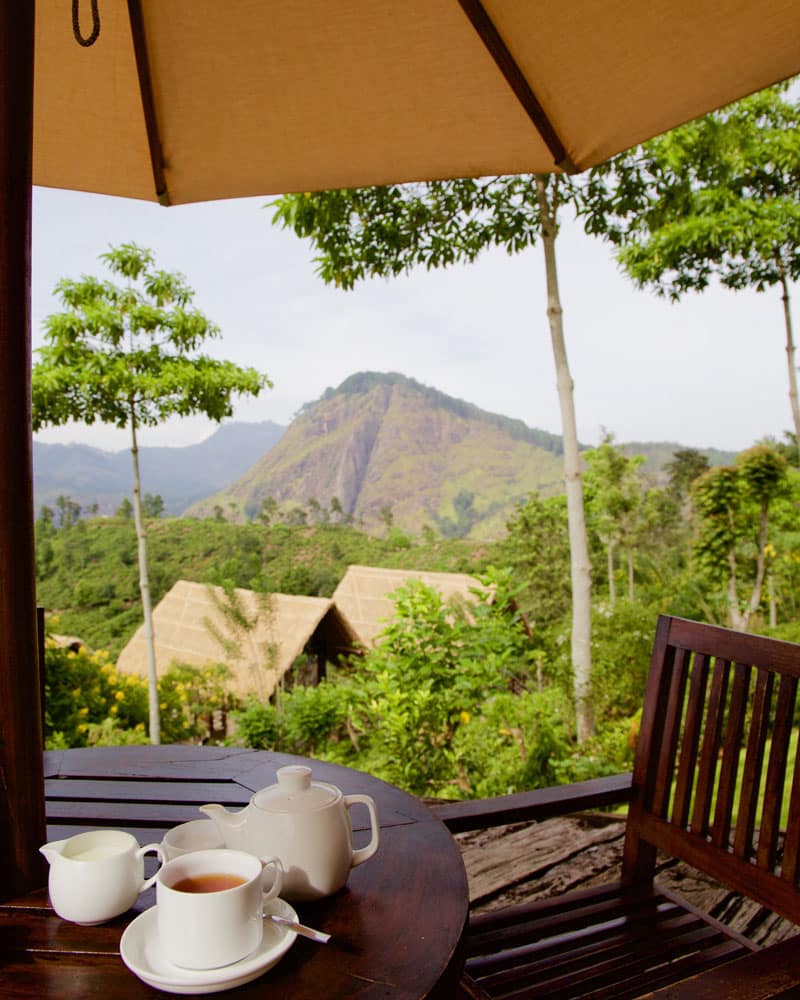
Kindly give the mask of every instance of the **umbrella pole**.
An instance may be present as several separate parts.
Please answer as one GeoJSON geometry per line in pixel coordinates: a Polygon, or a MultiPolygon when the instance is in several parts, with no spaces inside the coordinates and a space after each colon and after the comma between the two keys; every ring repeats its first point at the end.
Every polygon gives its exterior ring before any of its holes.
{"type": "Polygon", "coordinates": [[[0,249],[0,494],[0,896],[8,897],[46,883],[45,864],[37,849],[45,840],[42,733],[36,621],[31,414],[31,346],[30,313],[34,23],[34,4],[0,0],[0,249]]]}

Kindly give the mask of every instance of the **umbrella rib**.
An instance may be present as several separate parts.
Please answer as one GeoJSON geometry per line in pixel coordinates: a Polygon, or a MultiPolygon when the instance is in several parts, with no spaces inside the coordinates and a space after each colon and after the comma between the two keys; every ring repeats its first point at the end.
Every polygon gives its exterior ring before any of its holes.
{"type": "Polygon", "coordinates": [[[459,0],[460,5],[506,80],[552,154],[557,167],[568,173],[575,173],[580,169],[572,160],[565,147],[517,63],[512,55],[480,0],[459,0]]]}
{"type": "Polygon", "coordinates": [[[148,54],[141,9],[140,0],[128,0],[128,11],[136,61],[140,92],[148,140],[149,150],[156,196],[160,204],[167,206],[171,203],[164,172],[162,149],[155,110],[148,54]]]}

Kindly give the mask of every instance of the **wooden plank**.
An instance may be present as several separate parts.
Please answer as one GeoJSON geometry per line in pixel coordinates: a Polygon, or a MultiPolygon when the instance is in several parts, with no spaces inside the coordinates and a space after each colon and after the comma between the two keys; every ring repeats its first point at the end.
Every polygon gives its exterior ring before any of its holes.
{"type": "Polygon", "coordinates": [[[588,859],[596,859],[603,845],[609,844],[618,845],[624,830],[623,820],[599,826],[570,827],[561,820],[553,819],[546,822],[512,826],[498,831],[488,846],[484,837],[475,837],[473,843],[469,843],[468,835],[461,835],[460,848],[468,874],[471,907],[524,882],[530,882],[544,876],[556,866],[567,867],[572,860],[574,867],[585,866],[588,859]]]}
{"type": "Polygon", "coordinates": [[[763,800],[756,858],[758,866],[772,871],[776,865],[778,841],[786,765],[797,691],[797,678],[793,676],[782,676],[779,684],[763,800]]]}
{"type": "Polygon", "coordinates": [[[686,826],[689,818],[703,718],[703,706],[705,701],[710,662],[709,655],[698,653],[693,658],[692,673],[676,782],[672,821],[682,827],[686,826]]]}
{"type": "Polygon", "coordinates": [[[667,700],[663,734],[655,771],[655,783],[651,808],[659,816],[666,817],[669,809],[669,802],[675,768],[675,762],[682,721],[690,655],[687,650],[677,649],[674,656],[667,700]]]}
{"type": "Polygon", "coordinates": [[[691,821],[692,832],[697,836],[704,836],[708,833],[710,813],[716,775],[717,764],[723,729],[723,722],[730,671],[730,661],[716,657],[714,664],[706,714],[691,821]]]}
{"type": "Polygon", "coordinates": [[[740,756],[750,683],[751,668],[747,665],[738,663],[734,666],[733,680],[722,752],[722,760],[711,831],[712,842],[718,847],[727,849],[732,825],[732,813],[738,773],[740,756]]]}
{"type": "Polygon", "coordinates": [[[622,875],[624,881],[635,883],[645,882],[652,878],[656,856],[653,848],[638,836],[640,818],[650,809],[653,800],[657,761],[660,750],[670,677],[676,651],[669,638],[673,620],[666,616],[659,616],[651,659],[640,728],[636,748],[633,773],[633,790],[623,854],[622,875]]]}
{"type": "Polygon", "coordinates": [[[796,749],[792,777],[792,783],[788,815],[783,847],[781,867],[781,878],[788,883],[796,888],[800,871],[800,754],[796,749]]]}
{"type": "Polygon", "coordinates": [[[563,786],[559,786],[485,799],[454,802],[428,803],[429,810],[453,832],[459,832],[522,821],[541,820],[568,813],[600,808],[629,801],[631,796],[631,774],[621,774],[563,786]]]}
{"type": "Polygon", "coordinates": [[[755,821],[766,743],[769,736],[769,720],[774,686],[775,674],[770,671],[758,669],[749,726],[748,741],[740,788],[740,801],[734,838],[734,854],[742,860],[748,860],[754,852],[755,821]]]}
{"type": "Polygon", "coordinates": [[[668,989],[651,992],[644,995],[651,1000],[738,1000],[765,1000],[780,996],[797,996],[800,979],[800,936],[796,936],[747,956],[734,961],[722,967],[671,985],[668,989]]]}
{"type": "Polygon", "coordinates": [[[698,838],[650,814],[643,817],[641,834],[647,841],[655,844],[668,854],[682,859],[728,887],[751,898],[795,923],[800,924],[800,894],[771,871],[738,858],[733,853],[720,851],[703,838],[698,838]]]}
{"type": "Polygon", "coordinates": [[[763,636],[739,632],[734,630],[674,617],[670,619],[669,638],[673,644],[732,661],[738,660],[795,677],[800,677],[800,644],[763,636]]]}
{"type": "Polygon", "coordinates": [[[99,802],[130,801],[134,799],[138,802],[170,802],[174,804],[197,805],[215,803],[244,806],[249,802],[250,794],[232,781],[203,782],[199,781],[159,782],[142,779],[123,780],[101,779],[58,779],[45,779],[45,794],[48,801],[64,800],[80,800],[84,802],[99,802]]]}

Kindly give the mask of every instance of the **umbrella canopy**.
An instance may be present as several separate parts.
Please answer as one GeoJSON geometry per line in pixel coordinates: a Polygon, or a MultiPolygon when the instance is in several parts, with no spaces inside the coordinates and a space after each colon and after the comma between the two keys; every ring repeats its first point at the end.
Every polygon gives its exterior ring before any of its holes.
{"type": "Polygon", "coordinates": [[[91,46],[77,44],[76,33],[89,42],[96,29],[89,0],[79,0],[77,25],[65,0],[36,0],[33,181],[37,184],[177,203],[282,192],[454,177],[585,169],[660,132],[800,71],[800,5],[794,0],[620,0],[535,3],[530,0],[328,0],[99,0],[99,33],[91,46]]]}

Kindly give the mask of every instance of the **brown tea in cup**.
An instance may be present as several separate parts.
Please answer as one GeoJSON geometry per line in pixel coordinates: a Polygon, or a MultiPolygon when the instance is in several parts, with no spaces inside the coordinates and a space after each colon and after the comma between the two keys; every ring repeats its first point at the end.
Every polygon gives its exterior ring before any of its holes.
{"type": "Polygon", "coordinates": [[[246,879],[235,874],[221,872],[219,873],[206,873],[182,878],[170,886],[173,890],[190,893],[203,893],[223,891],[245,884],[246,879]]]}

